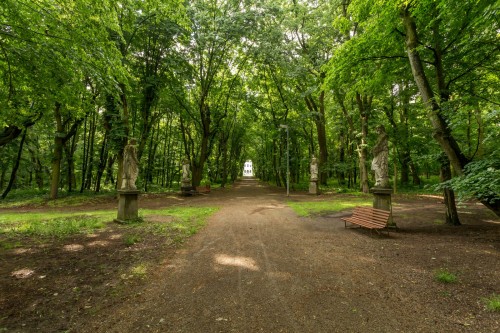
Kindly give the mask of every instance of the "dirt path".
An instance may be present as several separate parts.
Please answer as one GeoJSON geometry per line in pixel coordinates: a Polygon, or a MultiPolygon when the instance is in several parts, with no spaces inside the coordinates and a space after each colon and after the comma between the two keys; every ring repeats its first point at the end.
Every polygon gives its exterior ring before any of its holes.
{"type": "MultiPolygon", "coordinates": [[[[477,293],[499,292],[499,275],[498,266],[491,271],[483,272],[481,283],[473,293],[468,286],[457,286],[446,289],[432,280],[432,267],[440,267],[439,262],[460,266],[460,258],[449,257],[443,250],[457,251],[460,240],[441,240],[441,245],[424,230],[422,235],[399,233],[390,237],[371,237],[368,233],[345,229],[338,219],[326,218],[300,219],[285,204],[285,196],[255,182],[247,180],[236,185],[232,191],[221,192],[211,197],[196,199],[199,203],[217,200],[222,208],[201,232],[190,239],[188,244],[162,265],[148,284],[128,301],[97,315],[96,320],[75,327],[75,331],[94,332],[459,332],[495,332],[499,325],[499,315],[485,311],[477,298],[477,293]],[[404,244],[405,238],[418,237],[409,244],[404,244]],[[417,250],[419,239],[423,244],[417,250]]],[[[491,250],[488,264],[499,263],[498,232],[477,251],[491,250]]],[[[468,270],[464,267],[461,278],[474,278],[477,269],[468,270]]],[[[482,264],[475,252],[476,259],[464,255],[463,259],[482,264]]]]}

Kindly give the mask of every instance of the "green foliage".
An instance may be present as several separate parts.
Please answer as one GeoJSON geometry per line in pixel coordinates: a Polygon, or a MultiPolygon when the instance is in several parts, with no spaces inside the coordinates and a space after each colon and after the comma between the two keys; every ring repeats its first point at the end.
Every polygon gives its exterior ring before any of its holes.
{"type": "Polygon", "coordinates": [[[340,197],[336,197],[332,200],[324,201],[298,202],[294,202],[290,201],[286,203],[295,211],[297,215],[305,217],[317,214],[322,214],[339,211],[351,208],[358,206],[370,206],[372,202],[371,198],[367,198],[351,197],[342,196],[340,197]]]}
{"type": "Polygon", "coordinates": [[[457,281],[457,276],[454,274],[445,269],[441,269],[436,272],[435,272],[434,276],[437,281],[447,284],[454,283],[457,281]]]}
{"type": "Polygon", "coordinates": [[[486,308],[491,311],[498,312],[500,312],[500,295],[496,294],[494,294],[487,298],[484,298],[483,300],[486,305],[486,308]]]}
{"type": "Polygon", "coordinates": [[[129,234],[131,235],[126,235],[124,238],[124,244],[127,246],[133,246],[133,245],[142,241],[142,239],[140,236],[133,234],[129,234]]]}
{"type": "Polygon", "coordinates": [[[490,155],[467,164],[464,170],[464,175],[452,179],[439,185],[438,188],[451,187],[458,195],[458,199],[461,201],[465,201],[474,198],[487,201],[492,205],[500,201],[500,150],[496,150],[490,155]]]}

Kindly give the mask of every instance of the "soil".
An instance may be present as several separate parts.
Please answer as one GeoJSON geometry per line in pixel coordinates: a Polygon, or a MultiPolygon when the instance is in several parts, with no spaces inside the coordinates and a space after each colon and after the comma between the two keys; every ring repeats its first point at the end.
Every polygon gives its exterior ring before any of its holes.
{"type": "MultiPolygon", "coordinates": [[[[288,199],[282,190],[266,186],[254,180],[243,180],[229,189],[216,190],[207,195],[184,197],[173,195],[144,195],[140,200],[141,208],[162,208],[170,206],[217,206],[221,209],[211,217],[203,229],[183,243],[165,241],[165,236],[149,233],[138,243],[126,245],[124,239],[130,228],[112,223],[98,232],[40,244],[30,239],[23,240],[23,248],[0,249],[0,332],[361,332],[500,332],[500,312],[487,310],[484,299],[500,293],[500,220],[479,204],[472,203],[458,209],[463,226],[455,227],[443,225],[444,206],[440,198],[394,195],[393,200],[393,216],[398,228],[382,235],[360,228],[345,228],[339,217],[350,215],[349,211],[319,215],[306,218],[299,217],[286,205],[287,201],[331,200],[331,195],[312,196],[294,191],[288,199]],[[457,275],[457,282],[445,284],[436,280],[435,272],[443,268],[457,275]]],[[[95,209],[117,208],[116,202],[95,203],[95,209]]],[[[89,207],[66,207],[58,210],[78,211],[89,207]]],[[[169,222],[169,216],[155,216],[156,221],[169,222]]],[[[27,208],[21,210],[47,210],[51,208],[27,208]]]]}

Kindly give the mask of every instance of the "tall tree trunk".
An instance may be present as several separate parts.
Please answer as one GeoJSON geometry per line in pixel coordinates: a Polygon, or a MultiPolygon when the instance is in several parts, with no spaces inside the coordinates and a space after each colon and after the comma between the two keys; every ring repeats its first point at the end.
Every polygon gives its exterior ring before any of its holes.
{"type": "Polygon", "coordinates": [[[54,138],[54,149],[51,166],[52,166],[51,173],[51,178],[50,199],[56,199],[58,195],[60,176],[61,163],[63,152],[63,144],[64,130],[61,113],[61,107],[62,105],[58,102],[56,102],[54,112],[56,123],[56,134],[54,138]]]}
{"type": "Polygon", "coordinates": [[[4,200],[12,188],[14,184],[14,182],[16,178],[17,171],[19,167],[21,158],[22,156],[22,152],[24,144],[26,138],[27,128],[22,132],[24,132],[22,136],[18,151],[17,157],[14,165],[12,169],[10,179],[6,189],[5,190],[2,194],[1,198],[4,200]]]}
{"type": "Polygon", "coordinates": [[[106,170],[105,184],[114,184],[114,179],[113,166],[116,159],[116,155],[110,155],[109,157],[108,155],[106,170]]]}
{"type": "Polygon", "coordinates": [[[76,141],[77,135],[75,134],[72,139],[65,142],[64,149],[65,154],[66,158],[67,172],[67,180],[68,192],[72,192],[74,188],[76,188],[75,162],[74,155],[76,148],[76,141]]]}
{"type": "Polygon", "coordinates": [[[361,127],[361,142],[360,147],[358,147],[359,158],[360,180],[360,185],[362,193],[368,193],[369,191],[367,159],[368,154],[367,149],[368,125],[368,119],[370,114],[371,108],[372,97],[366,96],[362,96],[357,92],[356,99],[360,115],[361,127]]]}
{"type": "MultiPolygon", "coordinates": [[[[418,88],[423,101],[428,110],[428,115],[434,131],[433,136],[447,155],[456,173],[460,175],[463,173],[463,168],[469,161],[462,153],[456,141],[452,135],[449,127],[442,115],[441,108],[428,81],[418,49],[419,44],[416,25],[408,7],[402,10],[401,14],[406,36],[406,46],[409,60],[415,82],[418,88]]],[[[438,75],[440,80],[443,75],[438,75]]]]}
{"type": "Polygon", "coordinates": [[[88,160],[89,158],[88,153],[89,149],[88,144],[89,146],[89,137],[87,134],[87,129],[88,117],[86,116],[84,120],[83,133],[83,153],[81,171],[82,169],[81,180],[80,193],[83,193],[85,185],[86,175],[88,164],[88,160]]]}
{"type": "MultiPolygon", "coordinates": [[[[443,191],[444,196],[444,200],[446,208],[445,217],[446,224],[453,225],[461,225],[459,218],[456,206],[455,201],[454,191],[449,187],[445,187],[443,191]]],[[[449,160],[444,153],[439,157],[440,167],[440,181],[443,182],[450,180],[452,175],[451,174],[450,164],[449,160]]]]}
{"type": "MultiPolygon", "coordinates": [[[[97,112],[93,112],[92,119],[90,124],[89,145],[90,145],[87,150],[87,156],[86,161],[87,165],[86,170],[87,175],[86,176],[85,189],[89,190],[92,188],[92,184],[94,164],[95,137],[97,126],[97,112]]],[[[83,193],[83,190],[80,191],[83,193]]]]}
{"type": "Polygon", "coordinates": [[[203,177],[203,172],[205,163],[210,154],[209,145],[209,140],[212,133],[211,130],[211,118],[210,109],[208,105],[203,101],[200,105],[200,112],[202,128],[201,134],[202,136],[199,149],[199,153],[197,158],[193,158],[192,163],[192,186],[199,186],[203,177]]]}
{"type": "Polygon", "coordinates": [[[317,136],[319,152],[319,180],[321,185],[327,185],[328,172],[327,170],[328,158],[327,139],[326,134],[325,111],[325,91],[321,90],[318,101],[319,107],[316,103],[311,95],[305,96],[305,101],[308,108],[311,113],[312,113],[317,132],[317,136]]]}
{"type": "Polygon", "coordinates": [[[345,185],[345,167],[346,159],[345,161],[346,140],[344,132],[344,128],[342,127],[339,132],[339,166],[337,169],[337,175],[338,183],[341,187],[345,185]]]}
{"type": "Polygon", "coordinates": [[[107,161],[108,153],[108,136],[106,132],[101,146],[100,153],[100,155],[98,167],[97,171],[95,188],[95,192],[100,192],[102,176],[103,176],[107,161]]]}

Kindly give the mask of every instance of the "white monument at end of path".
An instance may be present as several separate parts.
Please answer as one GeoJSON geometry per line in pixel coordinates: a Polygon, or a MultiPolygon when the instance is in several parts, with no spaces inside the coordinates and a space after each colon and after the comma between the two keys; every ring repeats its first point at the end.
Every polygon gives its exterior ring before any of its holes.
{"type": "Polygon", "coordinates": [[[247,160],[244,165],[243,174],[244,177],[252,177],[254,176],[253,171],[253,164],[251,160],[247,160]]]}

